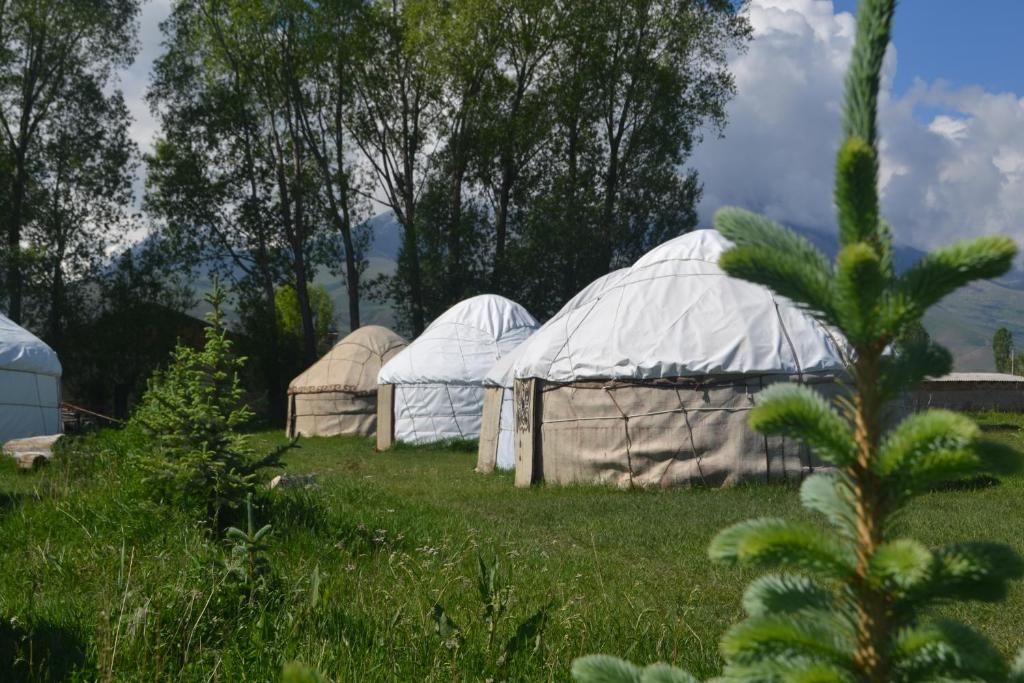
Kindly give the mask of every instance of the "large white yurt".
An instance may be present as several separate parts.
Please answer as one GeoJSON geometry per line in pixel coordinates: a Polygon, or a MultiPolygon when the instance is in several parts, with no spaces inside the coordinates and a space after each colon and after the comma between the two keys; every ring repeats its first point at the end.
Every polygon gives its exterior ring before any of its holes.
{"type": "Polygon", "coordinates": [[[412,443],[425,443],[456,439],[477,439],[480,434],[485,375],[500,358],[511,351],[538,328],[538,322],[519,304],[497,295],[481,295],[461,301],[440,316],[415,340],[382,367],[379,376],[377,445],[381,450],[390,447],[394,440],[412,443]]]}
{"type": "MultiPolygon", "coordinates": [[[[515,432],[513,394],[515,363],[533,341],[532,336],[496,362],[484,379],[485,391],[476,471],[487,473],[495,469],[510,470],[515,468],[515,432]]],[[[620,269],[599,278],[579,292],[540,328],[536,334],[543,334],[544,330],[554,328],[554,333],[564,337],[570,334],[565,318],[567,314],[594,297],[627,273],[629,269],[620,269]]]]}
{"type": "Polygon", "coordinates": [[[56,434],[61,432],[60,387],[62,369],[56,353],[42,341],[4,316],[0,314],[0,443],[16,438],[56,434]]]}
{"type": "Polygon", "coordinates": [[[798,478],[815,466],[807,450],[791,440],[755,434],[747,425],[748,414],[762,388],[779,381],[803,382],[828,395],[840,390],[847,362],[843,341],[806,313],[764,287],[730,277],[717,266],[718,258],[730,245],[717,231],[700,230],[673,239],[647,253],[613,284],[566,315],[564,324],[537,332],[515,362],[516,484],[525,485],[542,480],[561,484],[601,482],[622,486],[725,485],[748,479],[798,478]]]}
{"type": "Polygon", "coordinates": [[[409,344],[404,338],[384,326],[368,325],[357,329],[334,345],[324,356],[293,380],[288,387],[288,415],[286,430],[288,436],[325,436],[344,435],[371,436],[376,432],[377,376],[382,366],[409,344]]]}

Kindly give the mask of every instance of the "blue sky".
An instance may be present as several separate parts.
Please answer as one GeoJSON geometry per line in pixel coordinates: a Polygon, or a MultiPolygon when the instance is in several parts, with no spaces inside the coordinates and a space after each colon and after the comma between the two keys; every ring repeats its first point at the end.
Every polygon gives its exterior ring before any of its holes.
{"type": "MultiPolygon", "coordinates": [[[[976,85],[988,91],[1024,93],[1024,42],[1020,33],[1024,25],[1024,0],[902,0],[898,5],[894,23],[893,41],[897,48],[899,64],[894,84],[894,92],[899,95],[905,93],[916,77],[927,81],[944,80],[957,87],[976,85]]],[[[857,0],[834,0],[836,12],[856,12],[857,0]]]]}
{"type": "MultiPolygon", "coordinates": [[[[1024,23],[1024,0],[902,0],[897,7],[893,38],[896,60],[887,64],[880,102],[881,169],[880,180],[883,210],[899,242],[930,249],[958,238],[1001,232],[1024,242],[1024,42],[1018,34],[1024,23]]],[[[830,231],[835,229],[835,211],[832,203],[833,161],[841,130],[842,87],[855,32],[856,0],[749,0],[748,9],[755,36],[747,51],[729,58],[738,93],[728,106],[728,124],[722,137],[706,136],[689,163],[697,169],[705,189],[700,207],[701,222],[708,225],[716,208],[731,204],[764,213],[781,222],[830,231]]]]}

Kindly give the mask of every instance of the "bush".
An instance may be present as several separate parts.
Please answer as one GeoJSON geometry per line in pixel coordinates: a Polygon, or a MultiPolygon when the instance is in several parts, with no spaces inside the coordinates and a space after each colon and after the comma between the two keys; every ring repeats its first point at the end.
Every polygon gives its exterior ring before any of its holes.
{"type": "Polygon", "coordinates": [[[217,283],[206,299],[212,306],[203,349],[197,350],[180,344],[174,349],[168,369],[155,372],[131,422],[152,436],[156,446],[155,451],[138,458],[151,491],[160,499],[202,512],[216,527],[220,525],[224,511],[238,509],[253,490],[262,469],[281,466],[280,458],[290,444],[262,456],[256,455],[239,429],[253,418],[253,412],[244,401],[240,375],[247,359],[233,355],[232,344],[224,328],[221,307],[224,295],[217,283]]]}

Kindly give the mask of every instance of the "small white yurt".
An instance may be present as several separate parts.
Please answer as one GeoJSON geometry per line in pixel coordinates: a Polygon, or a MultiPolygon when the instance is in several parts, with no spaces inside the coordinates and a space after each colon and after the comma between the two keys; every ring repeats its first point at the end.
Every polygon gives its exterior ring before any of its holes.
{"type": "Polygon", "coordinates": [[[62,369],[56,353],[42,341],[4,316],[0,314],[0,443],[17,438],[57,434],[61,432],[60,387],[62,369]]]}
{"type": "MultiPolygon", "coordinates": [[[[477,471],[487,474],[495,469],[510,470],[515,468],[515,436],[513,389],[514,385],[514,365],[535,338],[532,336],[495,363],[484,379],[485,389],[480,440],[479,439],[477,471]]],[[[627,273],[629,269],[620,269],[599,278],[578,293],[541,327],[536,334],[542,334],[547,329],[554,329],[555,333],[564,337],[570,333],[564,320],[568,313],[590,300],[627,273]]]]}
{"type": "Polygon", "coordinates": [[[568,312],[560,325],[537,332],[515,362],[516,483],[523,486],[540,480],[557,483],[605,483],[622,486],[725,485],[748,479],[798,478],[815,466],[807,450],[791,440],[755,434],[747,425],[748,414],[762,388],[779,381],[803,382],[826,394],[837,392],[847,364],[843,342],[808,314],[766,288],[728,276],[716,264],[730,243],[715,230],[699,230],[666,242],[643,256],[620,278],[589,301],[568,312]]]}
{"type": "Polygon", "coordinates": [[[519,304],[497,295],[480,295],[460,302],[441,315],[415,340],[382,367],[379,376],[377,445],[380,450],[390,447],[394,440],[411,443],[427,443],[455,439],[477,439],[480,435],[485,375],[499,359],[514,349],[537,329],[538,322],[519,304]]]}
{"type": "Polygon", "coordinates": [[[404,338],[387,328],[376,325],[367,325],[357,329],[335,344],[324,356],[293,380],[288,387],[288,413],[286,431],[288,436],[330,436],[341,435],[372,436],[376,429],[377,391],[377,376],[382,366],[409,344],[404,338]]]}

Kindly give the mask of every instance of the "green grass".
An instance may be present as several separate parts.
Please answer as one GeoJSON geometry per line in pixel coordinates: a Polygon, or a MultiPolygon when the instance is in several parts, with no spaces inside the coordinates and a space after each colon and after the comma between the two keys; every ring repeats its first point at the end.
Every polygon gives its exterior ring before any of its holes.
{"type": "MultiPolygon", "coordinates": [[[[257,522],[275,525],[267,555],[275,575],[272,588],[251,598],[226,576],[226,544],[181,513],[144,500],[126,454],[146,445],[127,434],[108,432],[69,444],[67,456],[39,473],[20,473],[9,462],[0,466],[0,680],[274,681],[284,663],[298,659],[339,681],[566,680],[573,657],[600,651],[640,661],[669,660],[705,678],[718,670],[717,640],[739,617],[741,591],[753,574],[709,564],[705,549],[715,530],[758,514],[803,517],[794,486],[748,486],[725,490],[618,491],[600,487],[514,489],[510,474],[474,474],[475,452],[459,444],[444,449],[403,448],[387,454],[374,453],[369,439],[308,439],[286,457],[289,472],[317,472],[320,484],[315,490],[267,493],[258,501],[257,522]],[[510,599],[490,647],[477,580],[479,557],[497,564],[510,599]],[[499,666],[499,653],[518,625],[547,605],[551,608],[537,648],[532,637],[499,666]],[[430,614],[439,603],[463,636],[441,638],[430,614]]],[[[1004,542],[1024,553],[1024,476],[989,485],[951,489],[924,496],[900,522],[905,532],[931,544],[976,538],[1004,542]]],[[[989,634],[1007,655],[1024,644],[1024,590],[1018,584],[1002,605],[950,605],[944,609],[989,634]]],[[[987,430],[1019,445],[1019,416],[982,415],[987,430]]],[[[276,430],[252,437],[259,446],[277,445],[283,439],[276,430]]]]}

